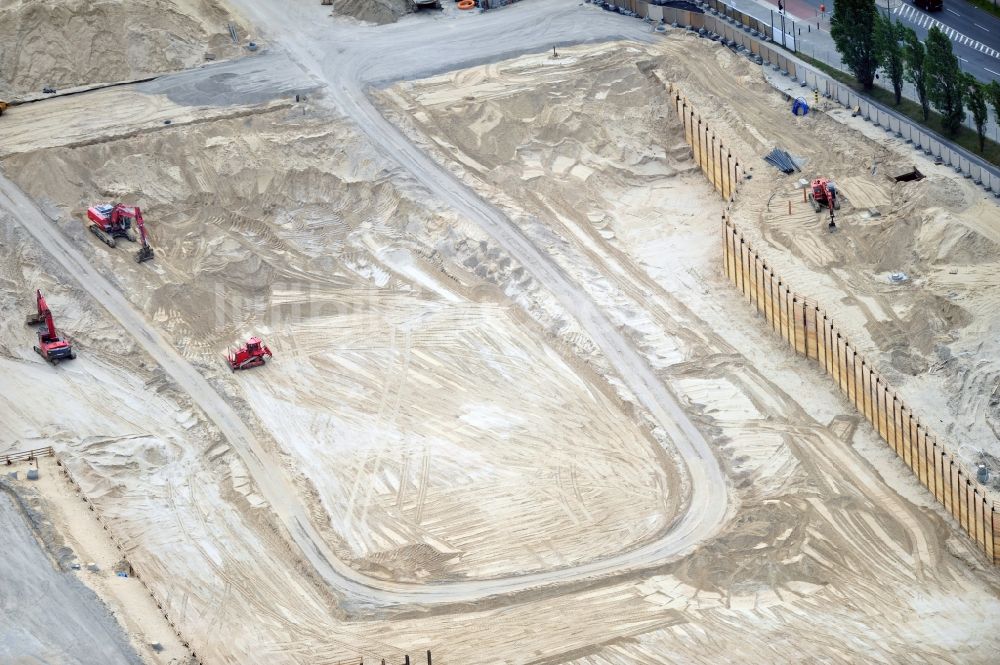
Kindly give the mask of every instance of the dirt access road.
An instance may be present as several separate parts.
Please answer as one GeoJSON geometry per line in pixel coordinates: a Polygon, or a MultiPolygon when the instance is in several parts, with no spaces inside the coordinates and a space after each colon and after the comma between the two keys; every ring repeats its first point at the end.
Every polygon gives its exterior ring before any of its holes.
{"type": "Polygon", "coordinates": [[[120,628],[95,595],[69,572],[56,569],[28,526],[21,510],[7,491],[0,491],[0,549],[4,554],[5,563],[0,569],[0,653],[1,662],[56,662],[83,665],[135,665],[141,661],[130,649],[120,628]],[[23,661],[25,654],[32,654],[32,658],[23,661]]]}
{"type": "Polygon", "coordinates": [[[462,602],[645,567],[685,553],[721,528],[727,509],[726,481],[708,445],[668,391],[600,308],[548,256],[526,239],[506,217],[425,156],[379,114],[364,95],[369,83],[457,67],[476,59],[505,57],[520,51],[542,50],[555,43],[645,36],[642,24],[591,13],[582,18],[569,1],[553,12],[553,3],[527,2],[516,12],[496,12],[471,23],[467,18],[424,21],[418,31],[406,22],[406,33],[376,33],[354,26],[347,34],[321,24],[303,5],[290,10],[276,4],[244,8],[262,25],[283,26],[274,36],[288,45],[291,55],[314,76],[327,82],[330,98],[383,150],[441,200],[480,225],[547,287],[596,341],[625,382],[670,437],[687,464],[693,483],[690,506],[684,517],[660,539],[635,550],[573,568],[487,581],[420,586],[375,580],[359,573],[337,559],[312,525],[289,480],[234,411],[205,380],[62,235],[49,233],[49,221],[11,182],[0,178],[0,202],[125,328],[133,332],[141,344],[222,431],[242,457],[265,498],[313,568],[352,607],[462,602]],[[391,49],[415,55],[404,62],[383,57],[391,49]],[[438,46],[446,38],[453,46],[449,59],[442,59],[438,46]],[[389,60],[400,67],[367,67],[368,62],[389,60]]]}

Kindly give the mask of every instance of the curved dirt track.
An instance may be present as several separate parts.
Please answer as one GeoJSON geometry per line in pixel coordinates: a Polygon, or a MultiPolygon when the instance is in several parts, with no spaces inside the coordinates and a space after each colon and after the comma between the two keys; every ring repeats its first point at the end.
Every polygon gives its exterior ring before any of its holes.
{"type": "Polygon", "coordinates": [[[284,45],[306,70],[327,85],[327,93],[340,111],[356,122],[362,132],[436,197],[482,227],[558,298],[600,347],[610,363],[670,437],[687,464],[692,483],[688,512],[663,537],[642,547],[581,566],[502,579],[422,585],[388,582],[361,574],[336,558],[309,520],[307,512],[288,479],[226,401],[62,235],[50,233],[48,221],[35,205],[9,181],[0,177],[0,201],[41,245],[140,342],[220,429],[244,461],[260,491],[312,567],[351,606],[458,603],[651,566],[687,552],[721,528],[727,511],[727,483],[711,448],[655,374],[603,312],[543,251],[526,239],[511,221],[416,148],[371,105],[363,90],[369,83],[420,75],[526,51],[546,49],[554,43],[602,40],[624,36],[642,38],[643,24],[600,12],[577,9],[577,2],[527,2],[513,9],[449,21],[426,21],[417,27],[412,20],[379,29],[330,26],[316,20],[324,15],[320,6],[240,3],[248,16],[266,29],[273,41],[284,45]],[[440,46],[446,38],[449,47],[446,62],[440,46]]]}

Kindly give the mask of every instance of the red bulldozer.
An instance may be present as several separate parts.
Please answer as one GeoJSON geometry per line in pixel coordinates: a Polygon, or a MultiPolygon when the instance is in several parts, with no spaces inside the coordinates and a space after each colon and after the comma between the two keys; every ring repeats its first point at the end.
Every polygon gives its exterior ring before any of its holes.
{"type": "Polygon", "coordinates": [[[265,358],[271,358],[272,354],[270,350],[259,337],[254,336],[248,339],[247,343],[236,350],[227,354],[227,360],[232,371],[247,369],[265,364],[265,358]]]}
{"type": "Polygon", "coordinates": [[[103,204],[90,207],[87,212],[88,218],[88,229],[110,247],[116,247],[116,238],[124,237],[133,242],[141,239],[141,247],[136,256],[136,261],[140,263],[154,258],[154,253],[148,242],[148,238],[140,208],[136,206],[126,206],[120,203],[115,205],[103,204]]]}
{"type": "Polygon", "coordinates": [[[42,358],[54,365],[65,359],[74,359],[76,355],[72,348],[72,344],[67,340],[60,337],[55,327],[52,315],[44,298],[38,289],[36,295],[37,313],[26,316],[26,325],[34,325],[45,322],[45,326],[38,330],[38,345],[33,348],[42,358]]]}
{"type": "Polygon", "coordinates": [[[812,181],[809,198],[813,207],[816,212],[820,212],[823,206],[828,207],[830,216],[829,221],[829,228],[832,232],[836,229],[835,218],[835,210],[839,210],[841,206],[837,190],[833,181],[826,178],[817,178],[812,181]]]}

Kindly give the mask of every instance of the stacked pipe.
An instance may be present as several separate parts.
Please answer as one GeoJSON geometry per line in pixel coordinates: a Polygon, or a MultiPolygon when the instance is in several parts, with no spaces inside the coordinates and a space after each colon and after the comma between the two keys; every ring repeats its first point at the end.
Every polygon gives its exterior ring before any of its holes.
{"type": "Polygon", "coordinates": [[[792,157],[787,151],[782,150],[775,148],[768,155],[764,157],[765,161],[771,164],[786,174],[790,174],[798,170],[800,170],[792,157]]]}

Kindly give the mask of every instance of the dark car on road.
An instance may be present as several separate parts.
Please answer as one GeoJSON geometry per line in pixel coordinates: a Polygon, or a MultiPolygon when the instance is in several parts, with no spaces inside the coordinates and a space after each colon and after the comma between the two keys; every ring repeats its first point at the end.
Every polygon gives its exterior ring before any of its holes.
{"type": "Polygon", "coordinates": [[[917,7],[929,12],[934,11],[940,11],[943,7],[943,0],[913,0],[913,4],[917,7]]]}

